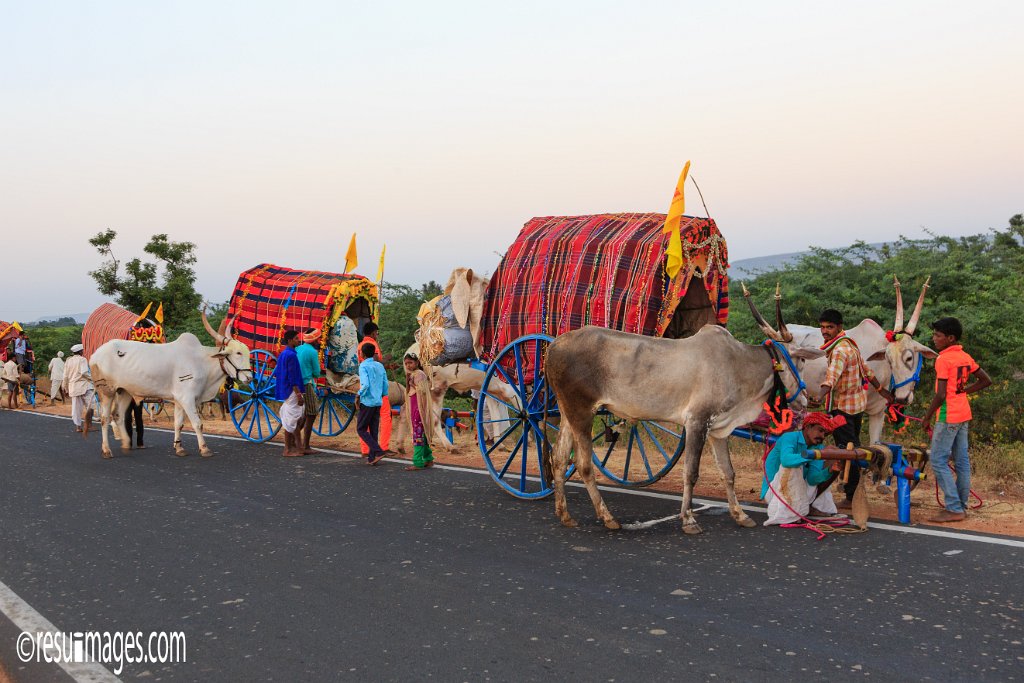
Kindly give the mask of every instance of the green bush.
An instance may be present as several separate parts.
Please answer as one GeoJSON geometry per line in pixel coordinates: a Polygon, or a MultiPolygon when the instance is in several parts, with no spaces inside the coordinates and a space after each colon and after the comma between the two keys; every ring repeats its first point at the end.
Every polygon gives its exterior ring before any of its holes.
{"type": "MultiPolygon", "coordinates": [[[[766,313],[777,281],[782,285],[786,322],[816,326],[818,312],[827,307],[838,308],[852,325],[868,317],[891,330],[895,311],[894,273],[902,283],[908,318],[925,277],[932,276],[917,339],[930,345],[929,323],[943,316],[958,316],[965,328],[964,347],[993,378],[993,386],[971,397],[974,410],[974,435],[989,442],[1018,442],[1024,439],[1024,373],[1024,305],[1020,302],[1024,286],[1024,217],[1016,215],[1005,230],[993,230],[991,234],[954,238],[937,236],[918,240],[901,238],[892,244],[876,248],[859,241],[848,248],[831,250],[817,248],[785,268],[760,273],[746,283],[762,311],[766,313]]],[[[736,337],[752,343],[762,338],[746,307],[739,281],[730,285],[731,312],[729,327],[736,337]]],[[[916,402],[918,414],[931,396],[935,377],[930,363],[923,373],[916,402]]]]}

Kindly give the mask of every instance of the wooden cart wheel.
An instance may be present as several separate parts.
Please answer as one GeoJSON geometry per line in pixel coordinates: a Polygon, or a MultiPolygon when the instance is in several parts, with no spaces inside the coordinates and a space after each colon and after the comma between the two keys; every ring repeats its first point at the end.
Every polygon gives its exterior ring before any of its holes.
{"type": "Polygon", "coordinates": [[[666,475],[678,461],[685,447],[685,429],[679,425],[656,421],[641,421],[630,423],[602,410],[595,421],[594,436],[594,463],[604,476],[620,485],[628,487],[643,487],[654,483],[666,475]]]}
{"type": "MultiPolygon", "coordinates": [[[[558,434],[559,412],[554,394],[547,385],[542,373],[544,355],[553,338],[540,333],[519,338],[504,348],[489,366],[484,379],[477,405],[476,416],[478,443],[486,465],[492,477],[505,491],[518,498],[529,499],[543,498],[553,493],[552,483],[543,465],[543,452],[549,446],[553,448],[558,434]],[[508,413],[507,417],[485,415],[485,400],[489,398],[498,402],[508,413]],[[497,423],[500,430],[493,443],[487,443],[488,428],[497,423]]],[[[566,477],[571,476],[574,468],[571,464],[566,477]]]]}
{"type": "Polygon", "coordinates": [[[313,423],[313,432],[320,436],[333,437],[341,434],[351,422],[355,411],[354,400],[351,394],[345,393],[335,393],[322,386],[317,386],[317,393],[320,403],[320,408],[318,414],[313,423]]]}
{"type": "Polygon", "coordinates": [[[278,403],[274,398],[275,392],[275,375],[276,359],[266,351],[257,349],[250,352],[252,379],[248,384],[238,384],[228,392],[228,405],[232,420],[241,436],[251,442],[261,443],[272,439],[281,428],[282,423],[275,411],[278,403]]]}

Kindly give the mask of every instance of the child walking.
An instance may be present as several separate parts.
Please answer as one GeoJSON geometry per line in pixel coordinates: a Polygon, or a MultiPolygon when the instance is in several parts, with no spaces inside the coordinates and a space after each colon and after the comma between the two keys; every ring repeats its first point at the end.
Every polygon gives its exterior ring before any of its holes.
{"type": "Polygon", "coordinates": [[[963,348],[960,342],[963,335],[962,323],[956,318],[946,317],[931,324],[933,345],[939,354],[935,361],[936,377],[935,395],[924,418],[924,426],[929,426],[938,412],[938,418],[932,433],[930,461],[935,478],[944,495],[945,509],[927,521],[937,523],[948,523],[965,520],[970,495],[971,471],[968,449],[968,428],[972,415],[967,396],[991,385],[990,377],[963,348]],[[968,386],[971,374],[977,378],[968,386]],[[949,465],[952,460],[955,477],[949,465]]]}
{"type": "Polygon", "coordinates": [[[423,370],[417,355],[410,352],[405,355],[404,362],[407,384],[407,394],[406,405],[408,409],[403,411],[402,419],[406,421],[406,426],[412,435],[413,443],[413,465],[404,468],[408,471],[418,471],[433,466],[433,459],[428,429],[433,411],[429,379],[423,370]]]}
{"type": "Polygon", "coordinates": [[[380,415],[382,403],[388,392],[388,380],[384,366],[374,358],[374,349],[372,344],[365,344],[360,348],[365,358],[359,365],[359,407],[357,421],[357,434],[368,447],[367,461],[369,465],[377,465],[388,453],[381,446],[378,440],[378,434],[380,423],[380,415]]]}

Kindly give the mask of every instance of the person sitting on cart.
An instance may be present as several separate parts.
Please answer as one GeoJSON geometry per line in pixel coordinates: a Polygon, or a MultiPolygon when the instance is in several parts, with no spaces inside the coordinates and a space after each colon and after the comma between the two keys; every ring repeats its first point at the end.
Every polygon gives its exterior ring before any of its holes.
{"type": "MultiPolygon", "coordinates": [[[[357,348],[357,358],[360,363],[369,356],[364,351],[365,345],[372,345],[374,358],[384,367],[386,375],[387,367],[377,339],[379,331],[379,326],[371,321],[366,323],[363,328],[363,338],[357,348]]],[[[378,436],[378,440],[383,450],[389,450],[392,431],[392,419],[391,404],[386,390],[381,404],[378,436]]],[[[368,445],[361,441],[361,451],[364,456],[368,455],[369,451],[368,445]]]]}
{"type": "Polygon", "coordinates": [[[378,432],[380,423],[381,407],[387,396],[388,388],[388,381],[384,366],[374,358],[374,347],[370,344],[364,344],[359,348],[364,359],[359,366],[359,379],[360,385],[358,399],[357,432],[362,442],[368,445],[367,461],[369,465],[376,465],[391,452],[382,447],[378,440],[378,432]]]}
{"type": "Polygon", "coordinates": [[[277,357],[275,399],[281,401],[280,416],[285,433],[285,443],[283,455],[289,457],[304,456],[301,446],[301,435],[298,431],[303,427],[304,413],[304,387],[301,370],[295,349],[302,342],[297,330],[287,330],[283,336],[284,348],[277,357]]]}
{"type": "Polygon", "coordinates": [[[310,440],[314,422],[318,415],[320,407],[316,391],[316,381],[321,375],[319,352],[320,331],[315,328],[309,328],[302,336],[302,343],[295,349],[303,379],[305,416],[304,423],[298,448],[306,455],[316,453],[310,446],[310,440]]]}
{"type": "Polygon", "coordinates": [[[801,429],[791,431],[781,435],[768,455],[765,465],[765,478],[762,482],[761,498],[768,502],[768,517],[764,526],[797,523],[801,517],[830,517],[838,512],[830,490],[831,474],[827,460],[809,460],[804,457],[805,450],[821,450],[826,436],[835,430],[837,422],[824,413],[814,412],[806,415],[801,429]]]}

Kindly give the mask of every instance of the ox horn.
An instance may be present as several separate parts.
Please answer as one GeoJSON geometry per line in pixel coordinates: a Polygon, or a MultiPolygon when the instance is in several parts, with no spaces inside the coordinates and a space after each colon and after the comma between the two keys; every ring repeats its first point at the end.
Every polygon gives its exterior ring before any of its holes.
{"type": "Polygon", "coordinates": [[[907,324],[906,333],[910,335],[913,335],[916,329],[923,307],[924,301],[930,282],[930,277],[929,275],[923,286],[919,297],[909,323],[907,324]]]}
{"type": "Polygon", "coordinates": [[[205,328],[210,335],[217,343],[222,345],[226,343],[227,337],[215,331],[209,322],[206,315],[206,308],[205,304],[201,312],[201,316],[202,322],[205,328]]]}
{"type": "Polygon", "coordinates": [[[782,299],[780,283],[777,283],[775,295],[776,318],[779,336],[781,341],[786,342],[792,342],[793,338],[784,321],[782,310],[782,299]]]}
{"type": "Polygon", "coordinates": [[[238,317],[237,313],[226,326],[224,333],[225,342],[232,339],[233,326],[238,317]]]}
{"type": "Polygon", "coordinates": [[[743,282],[741,284],[743,293],[751,312],[756,322],[762,331],[767,337],[776,341],[782,341],[779,333],[773,329],[761,315],[751,297],[750,292],[743,282]]]}
{"type": "Polygon", "coordinates": [[[896,312],[895,323],[893,329],[894,333],[899,333],[903,332],[904,316],[904,312],[900,282],[898,280],[894,273],[894,285],[896,293],[896,312]]]}

